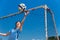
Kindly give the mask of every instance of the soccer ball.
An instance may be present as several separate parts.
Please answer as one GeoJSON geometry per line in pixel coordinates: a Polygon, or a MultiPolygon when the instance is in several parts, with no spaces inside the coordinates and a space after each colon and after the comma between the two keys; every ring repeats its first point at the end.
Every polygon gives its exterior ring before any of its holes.
{"type": "Polygon", "coordinates": [[[19,4],[19,9],[21,10],[22,9],[26,9],[26,5],[24,3],[20,3],[22,4],[19,4]]]}

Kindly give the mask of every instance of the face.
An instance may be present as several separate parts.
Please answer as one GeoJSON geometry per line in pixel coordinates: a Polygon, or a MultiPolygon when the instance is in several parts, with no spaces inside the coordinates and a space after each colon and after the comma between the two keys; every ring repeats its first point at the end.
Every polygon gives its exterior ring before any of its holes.
{"type": "Polygon", "coordinates": [[[19,22],[17,22],[16,25],[17,28],[20,28],[21,27],[21,23],[19,22]]]}

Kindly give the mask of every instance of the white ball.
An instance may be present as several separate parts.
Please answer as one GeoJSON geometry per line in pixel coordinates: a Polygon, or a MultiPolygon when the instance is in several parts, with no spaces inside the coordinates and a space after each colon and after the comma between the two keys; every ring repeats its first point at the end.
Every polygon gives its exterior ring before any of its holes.
{"type": "Polygon", "coordinates": [[[20,4],[20,5],[23,9],[26,8],[25,4],[23,3],[20,4]]]}

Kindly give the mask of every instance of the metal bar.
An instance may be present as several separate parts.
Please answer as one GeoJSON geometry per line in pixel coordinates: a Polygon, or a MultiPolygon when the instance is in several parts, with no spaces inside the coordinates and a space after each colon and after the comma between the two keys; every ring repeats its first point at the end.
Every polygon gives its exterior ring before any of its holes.
{"type": "Polygon", "coordinates": [[[17,15],[17,14],[21,14],[23,12],[21,11],[19,12],[14,13],[16,14],[10,14],[6,16],[0,17],[0,20],[6,18],[17,15]]]}
{"type": "Polygon", "coordinates": [[[47,5],[45,5],[45,17],[44,15],[45,19],[45,28],[46,36],[46,40],[48,40],[48,34],[47,23],[47,5]]]}
{"type": "Polygon", "coordinates": [[[44,5],[40,5],[42,6],[38,6],[33,8],[28,9],[28,11],[35,10],[39,8],[44,8],[44,5]]]}
{"type": "MultiPolygon", "coordinates": [[[[22,13],[22,11],[19,12],[17,12],[13,14],[10,14],[6,16],[0,17],[0,19],[8,18],[8,17],[14,16],[18,14],[21,14],[22,13]]],[[[30,8],[30,9],[28,9],[28,11],[35,10],[39,8],[43,8],[44,6],[37,6],[38,7],[30,8]]],[[[24,12],[24,11],[23,12],[24,12]]]]}

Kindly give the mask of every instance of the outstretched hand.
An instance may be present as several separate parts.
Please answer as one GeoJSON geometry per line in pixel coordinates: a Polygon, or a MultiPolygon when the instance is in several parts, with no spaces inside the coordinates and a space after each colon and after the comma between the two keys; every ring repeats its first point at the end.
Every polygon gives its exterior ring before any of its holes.
{"type": "Polygon", "coordinates": [[[28,15],[29,13],[29,11],[27,10],[25,10],[25,15],[28,15]]]}

